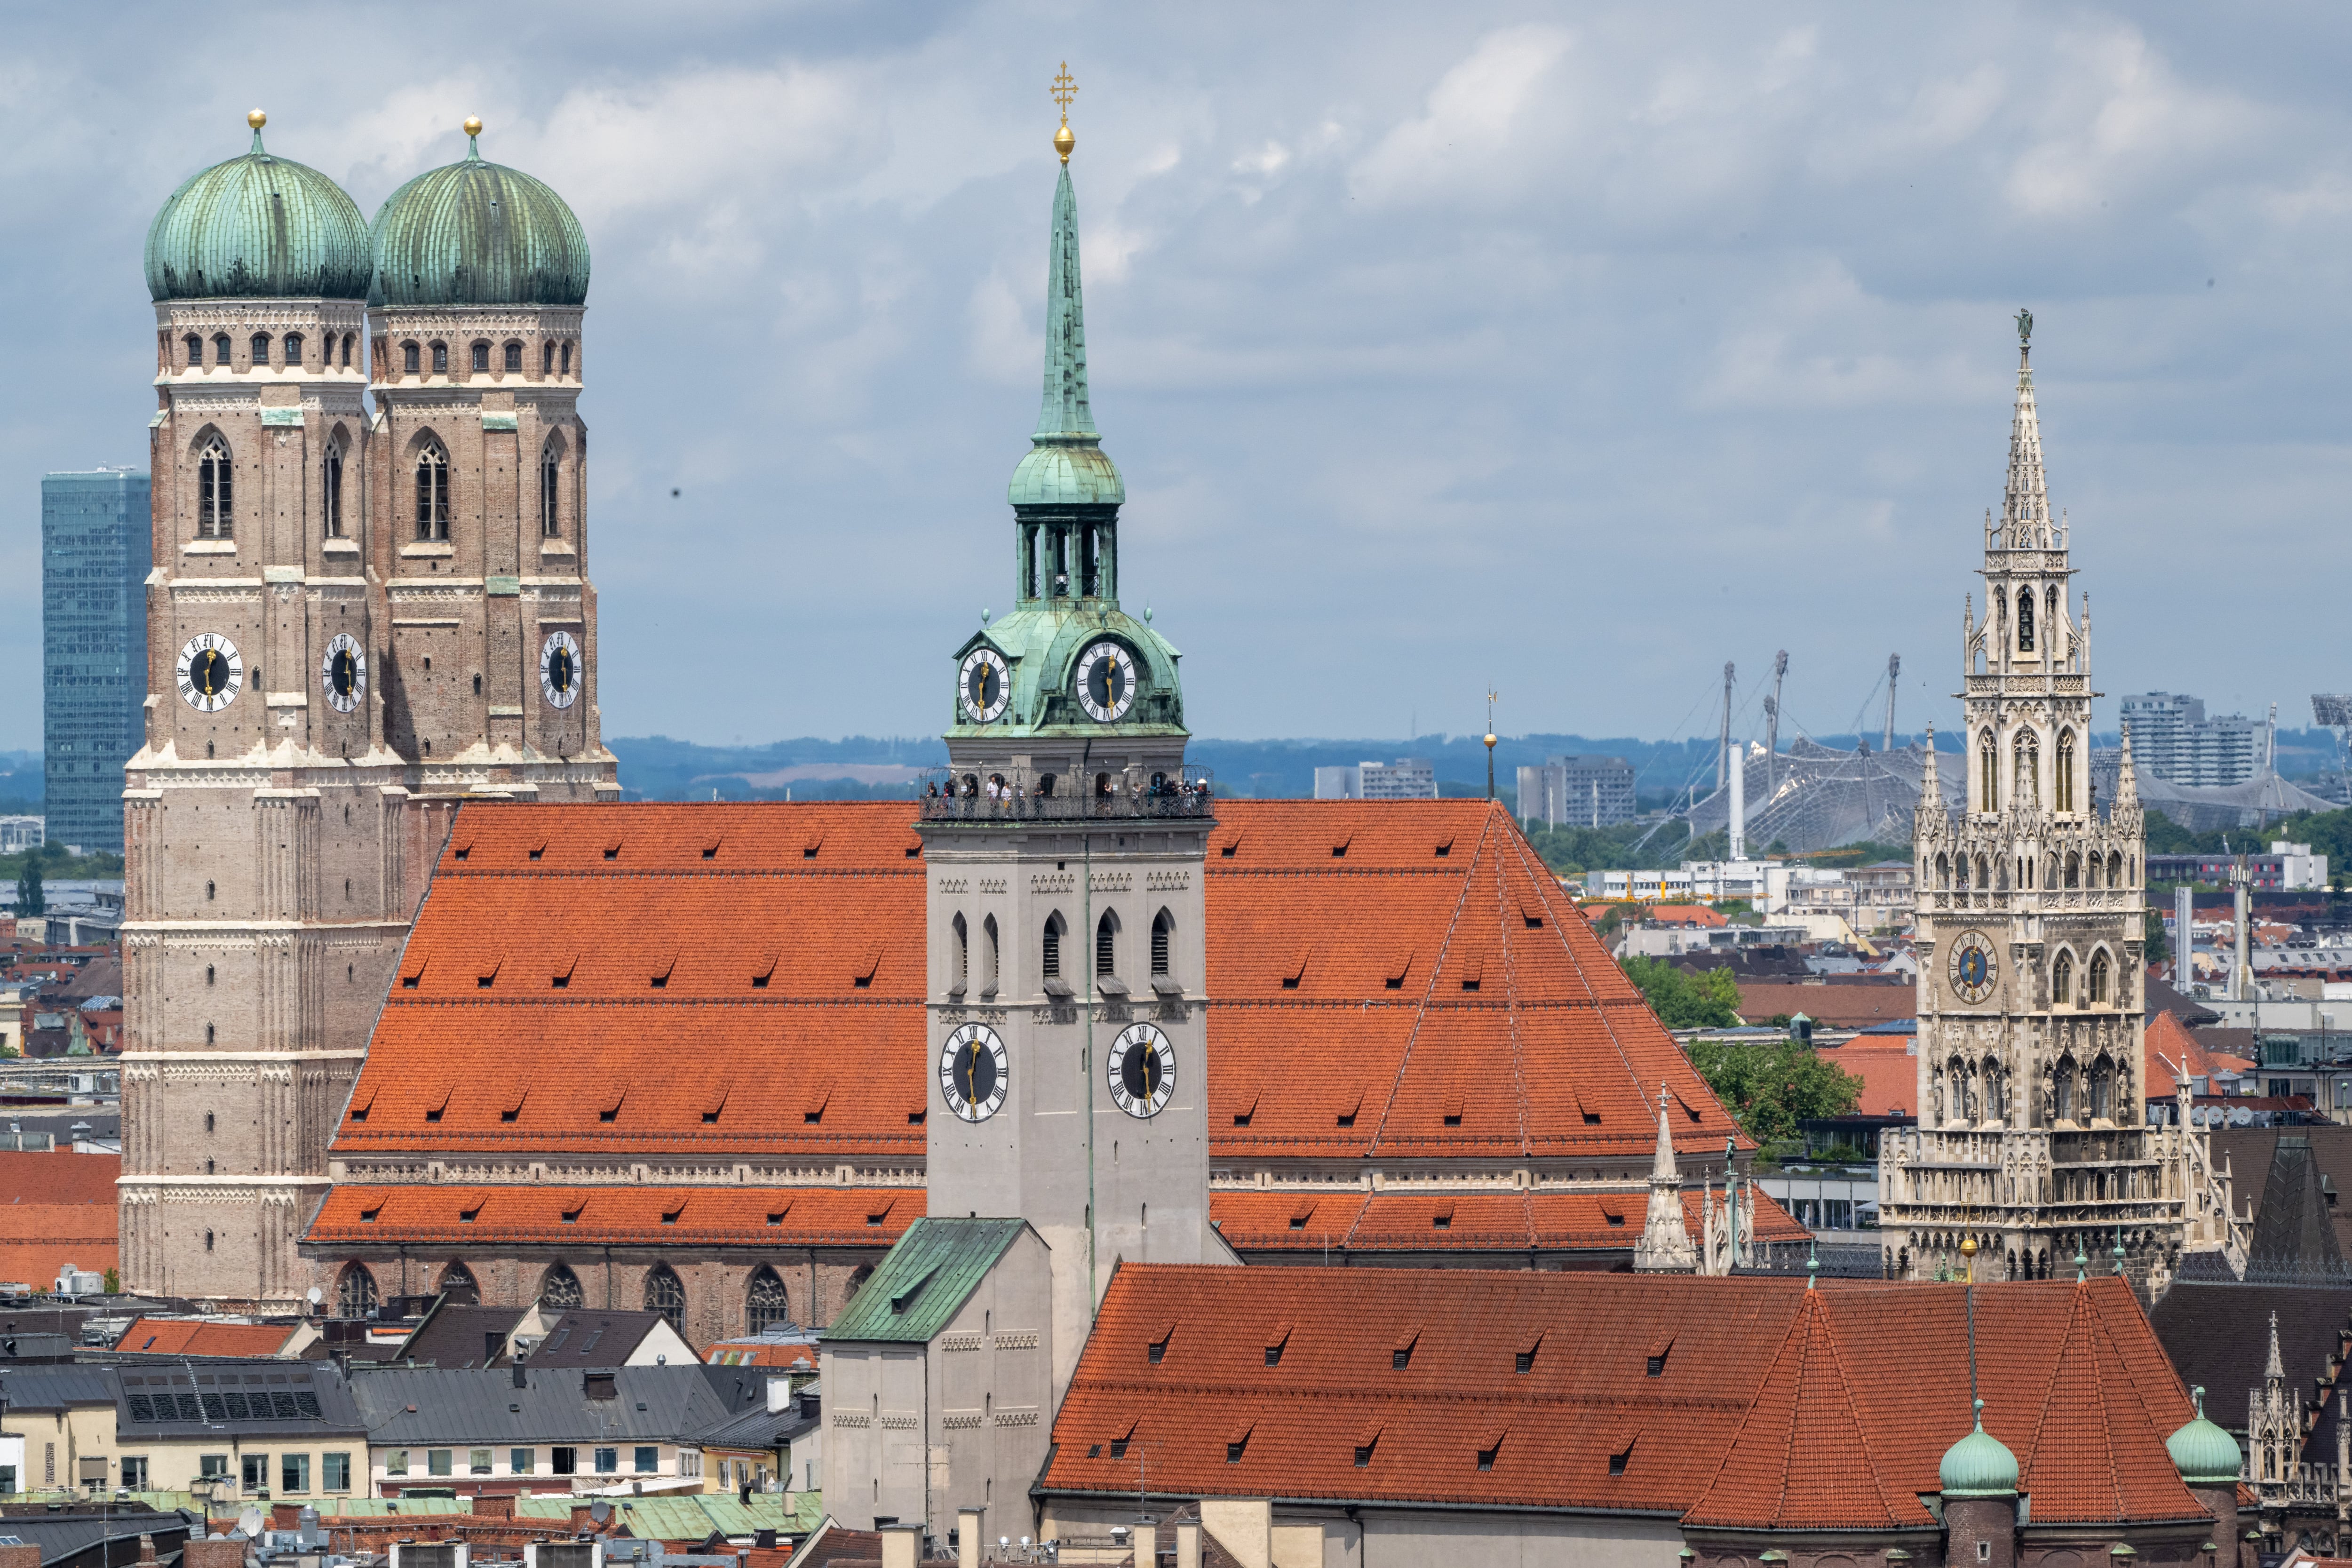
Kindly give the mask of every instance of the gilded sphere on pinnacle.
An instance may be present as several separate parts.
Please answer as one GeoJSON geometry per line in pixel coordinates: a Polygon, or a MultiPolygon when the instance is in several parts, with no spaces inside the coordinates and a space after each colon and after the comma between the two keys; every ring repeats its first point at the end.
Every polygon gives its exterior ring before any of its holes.
{"type": "Polygon", "coordinates": [[[1065,121],[1057,131],[1052,142],[1066,164],[1075,146],[1075,136],[1065,121]]]}
{"type": "Polygon", "coordinates": [[[468,116],[463,123],[463,131],[470,137],[478,137],[483,127],[483,121],[477,116],[468,116]]]}
{"type": "Polygon", "coordinates": [[[1978,1242],[1973,1236],[1963,1237],[1959,1246],[1959,1250],[1964,1257],[1973,1258],[1979,1250],[1978,1242]]]}
{"type": "Polygon", "coordinates": [[[267,114],[263,110],[257,107],[249,111],[247,117],[249,127],[257,132],[267,123],[267,114]]]}
{"type": "Polygon", "coordinates": [[[1484,738],[1484,743],[1490,751],[1497,744],[1497,738],[1493,732],[1487,732],[1484,738]]]}

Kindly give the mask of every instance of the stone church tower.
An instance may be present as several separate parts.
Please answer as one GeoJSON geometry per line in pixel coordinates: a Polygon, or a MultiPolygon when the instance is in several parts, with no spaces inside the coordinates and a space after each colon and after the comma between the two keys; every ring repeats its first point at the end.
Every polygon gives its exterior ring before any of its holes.
{"type": "Polygon", "coordinates": [[[157,316],[157,412],[150,425],[154,495],[145,743],[127,765],[122,1271],[124,1287],[223,1302],[291,1303],[310,1282],[294,1243],[327,1189],[325,1151],[456,802],[470,795],[589,799],[615,790],[594,717],[593,600],[584,579],[579,333],[588,256],[575,219],[545,185],[474,156],[404,186],[370,226],[332,180],[265,150],[258,110],[248,153],[199,173],[172,195],[150,228],[145,266],[157,316]]]}
{"type": "Polygon", "coordinates": [[[1918,971],[1917,1132],[1887,1141],[1882,1161],[1882,1232],[1887,1268],[1899,1278],[1975,1271],[1979,1278],[2046,1278],[2082,1254],[2101,1272],[2118,1266],[2161,1284],[2189,1237],[2185,1217],[2203,1206],[2201,1139],[2189,1129],[2148,1127],[2142,1074],[2144,883],[2142,818],[2126,738],[2117,796],[2104,811],[2091,795],[2089,752],[2092,699],[2087,599],[2075,610],[2066,523],[2050,517],[2030,362],[2030,316],[2021,313],[2020,365],[2004,509],[1984,535],[1985,611],[1963,617],[1966,804],[1953,814],[1937,790],[1932,749],[1915,837],[1918,971]],[[1960,1243],[1971,1237],[1980,1256],[1965,1259],[1960,1243]]]}
{"type": "Polygon", "coordinates": [[[926,1122],[928,1213],[1024,1217],[1051,1248],[1054,1390],[1057,1401],[1116,1264],[1231,1260],[1209,1225],[1203,997],[1205,987],[1203,867],[1213,802],[1189,785],[1177,650],[1120,605],[1118,524],[1124,486],[1090,416],[1069,129],[1063,125],[1050,252],[1044,401],[1032,447],[1013,476],[1016,607],[958,647],[948,778],[922,809],[934,1085],[926,1122]]]}

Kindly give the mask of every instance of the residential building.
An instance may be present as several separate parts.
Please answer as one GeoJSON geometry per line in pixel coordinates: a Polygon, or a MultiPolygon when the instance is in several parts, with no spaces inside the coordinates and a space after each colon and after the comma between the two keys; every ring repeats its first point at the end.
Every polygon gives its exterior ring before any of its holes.
{"type": "Polygon", "coordinates": [[[2145,1010],[2143,824],[2129,745],[2113,800],[2095,803],[2087,790],[2087,749],[2094,696],[2088,647],[2074,607],[2069,530],[2050,510],[2026,332],[2024,315],[2004,503],[1982,538],[1986,605],[1970,613],[1963,648],[1967,768],[1962,809],[1951,810],[1937,787],[1924,790],[1915,833],[1918,1129],[1881,1139],[1881,1237],[1888,1272],[1895,1278],[1948,1277],[1982,1249],[1999,1279],[2044,1279],[2123,1234],[2131,1274],[2158,1293],[2188,1253],[2228,1251],[2239,1225],[2195,1126],[2149,1127],[2141,1060],[2145,1010]],[[1986,1170],[2030,1173],[1988,1183],[1986,1170]]]}
{"type": "Polygon", "coordinates": [[[2319,890],[2328,886],[2328,856],[2313,853],[2311,845],[2271,840],[2266,853],[2235,855],[2214,853],[2151,853],[2147,857],[2149,881],[2231,886],[2238,861],[2244,860],[2252,889],[2275,890],[2319,890]]]}
{"type": "MultiPolygon", "coordinates": [[[[46,817],[41,816],[0,816],[0,853],[17,853],[46,844],[46,817]]],[[[116,813],[119,818],[119,797],[116,804],[116,813]]]]}
{"type": "Polygon", "coordinates": [[[380,1495],[397,1498],[413,1489],[474,1495],[506,1495],[536,1490],[704,1491],[706,1486],[703,1447],[709,1435],[764,1403],[764,1384],[719,1369],[689,1363],[684,1365],[630,1366],[597,1371],[551,1371],[523,1364],[505,1369],[399,1369],[368,1373],[354,1379],[352,1392],[369,1431],[369,1473],[380,1495]]]}
{"type": "Polygon", "coordinates": [[[2271,769],[2267,721],[2237,715],[2207,718],[2203,700],[2182,694],[2152,692],[2125,696],[2119,701],[2119,719],[2130,735],[2134,766],[2173,785],[2195,787],[2228,786],[2244,783],[2271,769]]]}
{"type": "Polygon", "coordinates": [[[123,847],[122,766],[140,747],[148,680],[148,634],[145,583],[152,563],[149,475],[123,468],[47,474],[42,482],[45,822],[59,842],[87,852],[121,853],[123,847]]]}
{"type": "Polygon", "coordinates": [[[1786,898],[1791,867],[1779,860],[1736,859],[1722,861],[1685,861],[1681,871],[1689,878],[1688,891],[1692,896],[1704,899],[1745,900],[1763,910],[1786,898]]]}
{"type": "Polygon", "coordinates": [[[1910,925],[1915,895],[1913,866],[1906,861],[1880,861],[1844,871],[1846,882],[1853,889],[1854,922],[1859,931],[1882,931],[1910,925]]]}
{"type": "Polygon", "coordinates": [[[326,1151],[455,805],[469,794],[552,802],[616,796],[614,761],[598,738],[595,598],[585,575],[582,326],[589,268],[585,235],[560,196],[529,174],[469,155],[403,184],[371,224],[332,179],[263,146],[257,110],[249,151],[194,174],[168,197],[148,231],[145,273],[154,310],[152,577],[142,598],[149,655],[130,700],[147,703],[122,782],[127,889],[123,1270],[129,1283],[218,1304],[293,1306],[312,1281],[295,1243],[329,1184],[326,1151]]]}
{"type": "Polygon", "coordinates": [[[110,1490],[120,1479],[116,1378],[111,1369],[82,1363],[8,1367],[5,1376],[6,1426],[26,1445],[15,1490],[72,1489],[94,1484],[110,1490]]]}
{"type": "Polygon", "coordinates": [[[1393,800],[1398,799],[1436,799],[1439,794],[1433,763],[1428,759],[1401,758],[1391,764],[1368,761],[1356,765],[1319,767],[1315,770],[1315,799],[1393,800]]]}
{"type": "Polygon", "coordinates": [[[1572,826],[1592,828],[1612,826],[1632,820],[1636,814],[1635,772],[1624,758],[1594,755],[1553,756],[1541,765],[1521,765],[1517,771],[1517,803],[1520,818],[1531,826],[1539,820],[1548,827],[1572,826]]]}
{"type": "Polygon", "coordinates": [[[1692,874],[1688,869],[1633,869],[1630,870],[1603,870],[1587,873],[1588,896],[1605,901],[1636,900],[1644,902],[1689,898],[1693,895],[1692,874]]]}
{"type": "Polygon", "coordinates": [[[367,1493],[368,1427],[341,1372],[327,1362],[207,1361],[175,1357],[163,1363],[113,1368],[118,1454],[112,1484],[131,1491],[190,1491],[200,1484],[215,1485],[239,1498],[299,1499],[367,1493]]]}
{"type": "Polygon", "coordinates": [[[741,1496],[774,1492],[815,1492],[821,1489],[823,1456],[822,1384],[815,1377],[797,1385],[789,1376],[774,1375],[766,1379],[766,1401],[709,1433],[704,1445],[704,1469],[710,1491],[741,1496]]]}

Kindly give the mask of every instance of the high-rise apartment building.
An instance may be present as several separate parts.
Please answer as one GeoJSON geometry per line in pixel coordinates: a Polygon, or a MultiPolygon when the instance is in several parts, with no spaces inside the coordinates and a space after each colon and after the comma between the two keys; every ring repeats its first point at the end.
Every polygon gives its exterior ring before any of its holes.
{"type": "Polygon", "coordinates": [[[2130,732],[2135,765],[2170,784],[2181,786],[2225,786],[2248,782],[2270,766],[2266,721],[2231,714],[2208,719],[2203,700],[2184,694],[2152,692],[2126,696],[2119,702],[2119,718],[2130,732]]]}
{"type": "Polygon", "coordinates": [[[1636,815],[1634,770],[1625,759],[1601,755],[1567,755],[1551,757],[1541,766],[1521,766],[1518,770],[1518,816],[1530,824],[1539,820],[1547,826],[1603,827],[1628,821],[1636,815]]]}
{"type": "Polygon", "coordinates": [[[1439,796],[1433,763],[1429,758],[1402,758],[1390,764],[1370,761],[1352,765],[1316,768],[1315,797],[1318,799],[1433,799],[1439,796]]]}
{"type": "Polygon", "coordinates": [[[123,764],[141,745],[146,684],[147,628],[143,585],[152,565],[150,479],[145,472],[122,468],[47,474],[42,481],[44,757],[47,838],[89,851],[121,852],[123,764]]]}

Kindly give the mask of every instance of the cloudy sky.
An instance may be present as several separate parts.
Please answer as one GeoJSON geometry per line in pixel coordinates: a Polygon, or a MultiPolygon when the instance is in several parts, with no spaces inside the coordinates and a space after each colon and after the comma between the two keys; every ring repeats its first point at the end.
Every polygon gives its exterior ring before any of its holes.
{"type": "Polygon", "coordinates": [[[2352,12],[2330,5],[1103,5],[575,4],[245,6],[216,28],[162,5],[17,11],[0,81],[9,142],[1,266],[15,371],[0,386],[0,652],[28,679],[0,686],[0,746],[38,745],[38,474],[144,458],[152,327],[140,251],[153,210],[187,174],[243,149],[246,109],[267,107],[270,148],[336,176],[369,214],[406,177],[463,154],[462,117],[485,118],[484,154],[546,178],[574,205],[591,237],[591,570],[602,595],[604,731],[702,740],[935,731],[949,720],[952,647],[1011,591],[1005,484],[1036,413],[1054,120],[1046,81],[1069,60],[1096,412],[1127,480],[1124,584],[1184,652],[1192,728],[1209,736],[1383,735],[1477,728],[1491,683],[1503,729],[1667,736],[1704,727],[1724,660],[1755,678],[1789,649],[1790,719],[1815,733],[1848,728],[1892,651],[1904,657],[1903,721],[1951,715],[1961,598],[2003,473],[2019,305],[2031,305],[2053,500],[2070,510],[2105,690],[2179,689],[2307,723],[2307,692],[2352,687],[2342,612],[2352,358],[2352,12]]]}

